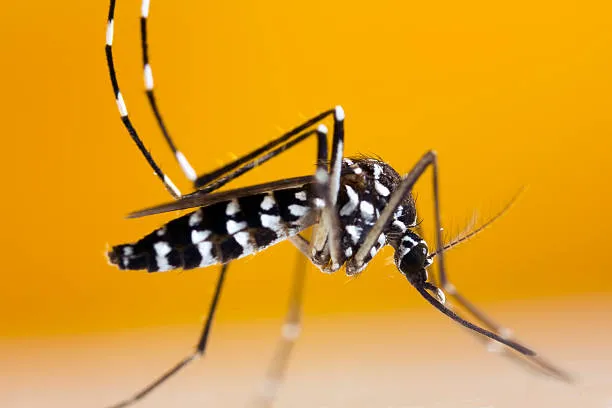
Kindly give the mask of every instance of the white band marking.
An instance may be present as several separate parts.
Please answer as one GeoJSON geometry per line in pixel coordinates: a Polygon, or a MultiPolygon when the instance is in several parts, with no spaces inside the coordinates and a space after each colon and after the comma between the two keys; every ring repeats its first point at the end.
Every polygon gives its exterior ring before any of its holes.
{"type": "Polygon", "coordinates": [[[123,98],[121,92],[118,92],[116,101],[121,117],[124,117],[128,115],[127,108],[126,106],[123,98]]]}
{"type": "Polygon", "coordinates": [[[174,184],[170,179],[168,176],[164,175],[164,182],[170,189],[176,197],[181,197],[182,195],[180,191],[174,184]]]}
{"type": "Polygon", "coordinates": [[[109,20],[107,24],[106,37],[106,45],[111,46],[112,46],[114,34],[114,20],[109,20]]]}
{"type": "Polygon", "coordinates": [[[154,84],[152,70],[150,64],[147,63],[144,67],[144,75],[145,89],[149,91],[153,90],[154,84]]]}
{"type": "Polygon", "coordinates": [[[176,151],[176,158],[179,163],[179,164],[187,178],[192,181],[196,181],[197,175],[195,171],[186,158],[180,151],[176,151]]]}
{"type": "Polygon", "coordinates": [[[206,240],[211,234],[211,231],[209,230],[197,231],[199,230],[192,230],[191,237],[192,242],[193,244],[197,244],[201,242],[206,240]]]}
{"type": "Polygon", "coordinates": [[[337,121],[343,121],[345,118],[345,113],[343,108],[341,105],[337,105],[335,108],[335,117],[337,121]]]}
{"type": "Polygon", "coordinates": [[[144,18],[148,18],[150,4],[150,0],[142,0],[141,9],[141,16],[144,18]]]}

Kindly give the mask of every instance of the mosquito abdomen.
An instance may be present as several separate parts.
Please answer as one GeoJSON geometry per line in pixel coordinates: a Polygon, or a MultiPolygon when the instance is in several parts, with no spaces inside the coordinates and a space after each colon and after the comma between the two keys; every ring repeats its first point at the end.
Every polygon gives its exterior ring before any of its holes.
{"type": "Polygon", "coordinates": [[[109,261],[121,269],[157,271],[163,271],[180,268],[190,269],[223,263],[256,253],[289,237],[298,233],[314,223],[314,213],[311,209],[309,188],[302,187],[274,191],[238,198],[204,207],[171,221],[144,237],[136,243],[114,246],[108,254],[109,261]]]}

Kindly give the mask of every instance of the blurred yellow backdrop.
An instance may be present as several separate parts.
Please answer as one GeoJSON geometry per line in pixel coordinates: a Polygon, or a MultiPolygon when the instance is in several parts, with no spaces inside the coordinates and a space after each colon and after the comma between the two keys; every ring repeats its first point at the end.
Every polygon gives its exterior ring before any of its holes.
{"type": "MultiPolygon", "coordinates": [[[[523,184],[529,186],[515,207],[489,230],[449,254],[449,269],[457,285],[480,304],[515,299],[548,299],[609,294],[612,289],[610,256],[612,147],[612,5],[606,1],[429,2],[395,1],[362,2],[317,0],[309,2],[152,2],[150,26],[151,58],[161,107],[175,140],[199,172],[205,172],[261,144],[324,109],[342,103],[347,115],[346,154],[377,153],[401,172],[407,172],[426,148],[439,151],[443,218],[449,239],[468,224],[474,210],[483,220],[496,213],[523,184]]],[[[103,53],[107,2],[8,2],[2,9],[1,113],[3,117],[2,284],[0,288],[1,332],[4,337],[109,331],[125,328],[198,322],[208,303],[218,268],[158,274],[121,272],[105,263],[106,246],[134,240],[169,219],[167,215],[127,221],[123,216],[130,211],[170,199],[141,157],[122,126],[113,99],[103,53]]],[[[363,314],[427,307],[386,259],[393,253],[386,249],[359,279],[350,280],[341,273],[327,277],[310,268],[305,308],[308,315],[363,314]]],[[[297,252],[285,242],[261,254],[234,263],[218,314],[221,320],[247,320],[281,316],[297,252]]],[[[143,93],[139,41],[139,1],[118,1],[115,26],[115,52],[120,84],[132,119],[153,154],[184,191],[189,190],[154,124],[143,93]]],[[[315,147],[311,142],[239,180],[235,186],[309,173],[313,168],[315,147]]],[[[428,176],[416,186],[425,230],[432,237],[430,182],[428,176]]]]}

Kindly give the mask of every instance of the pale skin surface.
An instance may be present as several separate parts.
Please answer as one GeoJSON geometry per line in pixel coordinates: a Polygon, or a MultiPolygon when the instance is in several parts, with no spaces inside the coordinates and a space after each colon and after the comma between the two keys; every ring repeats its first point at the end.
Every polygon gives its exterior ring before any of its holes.
{"type": "MultiPolygon", "coordinates": [[[[486,306],[501,320],[513,326],[520,338],[578,378],[577,384],[569,385],[533,374],[497,355],[486,352],[467,332],[453,325],[437,312],[426,308],[381,316],[353,317],[305,318],[304,331],[290,365],[287,379],[279,394],[278,407],[546,407],[610,407],[612,403],[612,327],[604,317],[612,304],[606,297],[518,302],[486,306]]],[[[190,326],[71,337],[2,341],[0,407],[103,407],[129,395],[184,355],[197,336],[198,326],[190,326]]],[[[261,385],[268,358],[272,353],[280,322],[242,324],[228,323],[221,320],[213,333],[208,354],[137,405],[141,407],[169,407],[180,403],[185,407],[217,406],[244,407],[261,385]]]]}

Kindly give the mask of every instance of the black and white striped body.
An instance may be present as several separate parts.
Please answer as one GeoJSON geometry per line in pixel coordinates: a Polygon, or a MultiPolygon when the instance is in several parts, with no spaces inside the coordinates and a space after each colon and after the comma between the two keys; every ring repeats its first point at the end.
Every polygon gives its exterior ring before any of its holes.
{"type": "Polygon", "coordinates": [[[362,158],[358,159],[344,159],[343,174],[337,205],[340,220],[343,230],[341,236],[342,257],[340,264],[345,264],[347,275],[353,275],[362,271],[382,247],[393,242],[395,238],[403,234],[407,229],[416,225],[416,211],[413,198],[410,194],[395,212],[391,222],[380,236],[365,258],[361,266],[356,266],[352,261],[354,256],[363,243],[368,233],[379,217],[401,180],[399,174],[389,165],[379,160],[371,158],[362,158]]]}
{"type": "Polygon", "coordinates": [[[133,244],[115,246],[109,254],[110,261],[123,269],[146,269],[150,272],[163,271],[179,268],[190,269],[228,262],[255,253],[298,233],[314,223],[314,213],[311,211],[309,185],[303,187],[280,190],[243,197],[206,206],[172,221],[133,244]]]}
{"type": "MultiPolygon", "coordinates": [[[[316,205],[315,185],[306,184],[299,187],[278,190],[236,198],[200,208],[196,211],[173,220],[135,243],[115,246],[109,254],[110,261],[123,269],[145,269],[151,272],[181,268],[190,269],[228,262],[255,253],[299,233],[320,221],[320,210],[316,205]]],[[[386,163],[372,158],[344,159],[339,194],[336,206],[341,223],[340,245],[342,252],[340,265],[345,264],[348,275],[359,273],[384,245],[390,244],[396,248],[408,229],[416,225],[416,212],[413,199],[410,194],[395,212],[392,221],[372,248],[361,266],[357,269],[350,261],[387,204],[391,195],[401,180],[397,172],[386,163]]],[[[327,243],[322,252],[329,250],[327,243]]]]}

